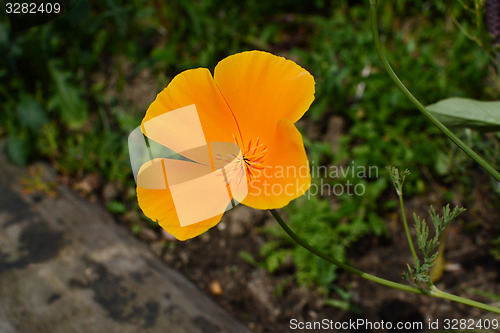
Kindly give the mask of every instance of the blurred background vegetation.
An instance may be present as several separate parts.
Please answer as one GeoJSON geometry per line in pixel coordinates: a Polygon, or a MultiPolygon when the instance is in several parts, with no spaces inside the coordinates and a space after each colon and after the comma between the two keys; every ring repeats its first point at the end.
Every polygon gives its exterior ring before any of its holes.
{"type": "MultiPolygon", "coordinates": [[[[398,210],[386,167],[390,164],[413,171],[406,186],[406,197],[425,197],[435,192],[443,202],[465,203],[477,201],[475,187],[479,186],[482,196],[490,197],[487,209],[494,210],[500,206],[498,185],[485,176],[465,155],[452,145],[415,110],[383,71],[372,44],[368,1],[286,0],[264,1],[184,0],[162,1],[81,0],[66,14],[52,21],[23,31],[13,32],[6,17],[0,21],[0,136],[6,140],[5,152],[13,162],[23,165],[37,159],[47,160],[65,177],[79,181],[90,175],[98,175],[101,184],[120,184],[122,194],[104,202],[112,212],[119,214],[138,209],[128,157],[127,139],[129,132],[138,126],[150,103],[175,75],[186,69],[198,67],[214,68],[218,61],[229,55],[246,50],[261,49],[292,59],[312,73],[316,80],[316,99],[306,116],[298,124],[303,134],[311,165],[378,166],[378,177],[366,178],[313,179],[318,184],[322,182],[363,184],[366,191],[363,196],[320,196],[295,200],[285,211],[289,221],[301,236],[323,251],[345,260],[347,248],[366,235],[387,236],[385,221],[387,215],[398,210]],[[471,175],[481,174],[479,185],[471,175]]],[[[498,79],[488,54],[458,29],[452,18],[474,34],[475,17],[455,1],[380,1],[379,10],[381,35],[391,63],[407,85],[425,105],[448,97],[457,96],[486,100],[500,100],[498,79]]],[[[296,248],[279,229],[265,228],[272,235],[262,247],[259,258],[242,257],[260,262],[272,273],[292,254],[298,283],[330,290],[337,275],[336,271],[301,248],[296,248]]],[[[457,130],[458,134],[499,168],[499,133],[482,134],[467,130],[457,130]]],[[[491,243],[492,254],[500,258],[500,235],[498,225],[491,243]]],[[[132,223],[133,231],[141,227],[132,223]]]]}

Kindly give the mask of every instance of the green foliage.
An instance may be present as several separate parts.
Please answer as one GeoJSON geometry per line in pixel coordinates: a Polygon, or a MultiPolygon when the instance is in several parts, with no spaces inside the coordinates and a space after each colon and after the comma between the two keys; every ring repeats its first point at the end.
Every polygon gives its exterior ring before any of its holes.
{"type": "Polygon", "coordinates": [[[112,201],[107,205],[107,209],[111,212],[117,214],[124,214],[127,212],[127,208],[123,202],[119,201],[112,201]]]}
{"type": "Polygon", "coordinates": [[[344,311],[348,311],[352,313],[361,314],[362,310],[352,304],[351,302],[353,294],[340,288],[340,287],[333,285],[333,290],[340,298],[335,299],[329,298],[325,299],[324,302],[325,305],[335,307],[339,309],[344,311]]]}
{"type": "MultiPolygon", "coordinates": [[[[362,219],[346,220],[343,211],[332,211],[329,200],[319,198],[315,195],[309,198],[303,197],[295,201],[286,208],[288,216],[287,222],[294,228],[295,232],[316,248],[326,254],[342,261],[346,260],[346,248],[369,231],[371,227],[362,219]]],[[[301,284],[310,286],[317,285],[328,291],[332,288],[332,283],[337,277],[336,267],[332,265],[301,247],[297,247],[289,239],[284,237],[278,226],[274,225],[266,230],[281,240],[266,243],[261,249],[261,254],[264,258],[265,267],[271,271],[275,271],[290,255],[297,269],[296,274],[297,281],[301,284]]]]}
{"type": "Polygon", "coordinates": [[[28,157],[31,151],[31,148],[27,140],[22,137],[12,136],[8,138],[5,147],[5,152],[8,158],[15,163],[19,165],[24,165],[27,163],[28,157]]]}
{"type": "Polygon", "coordinates": [[[494,257],[495,259],[500,261],[500,237],[497,237],[492,241],[491,246],[490,252],[494,257]]]}
{"type": "Polygon", "coordinates": [[[46,112],[37,100],[31,96],[22,94],[20,101],[16,109],[16,116],[17,120],[21,126],[31,133],[37,133],[43,125],[48,122],[48,117],[46,112]]]}
{"type": "Polygon", "coordinates": [[[427,107],[430,112],[446,125],[452,127],[464,127],[471,128],[483,131],[500,131],[500,101],[479,101],[463,98],[450,98],[438,102],[427,107]]]}
{"type": "Polygon", "coordinates": [[[153,32],[150,26],[142,22],[145,12],[143,4],[137,1],[132,3],[110,0],[94,4],[84,0],[71,3],[72,10],[53,21],[14,34],[9,31],[9,24],[4,20],[0,20],[0,50],[4,56],[0,61],[0,93],[5,102],[0,107],[0,131],[7,134],[6,152],[10,159],[19,164],[25,164],[33,155],[42,156],[54,161],[63,172],[81,176],[89,172],[99,172],[106,178],[130,182],[131,171],[128,164],[127,138],[131,123],[138,124],[142,113],[147,105],[138,106],[125,102],[124,85],[126,73],[119,68],[117,56],[135,61],[139,59],[146,59],[147,49],[136,49],[137,42],[153,32]],[[108,85],[113,76],[113,85],[108,85]]]}
{"type": "Polygon", "coordinates": [[[412,268],[408,265],[409,274],[404,273],[403,276],[406,280],[418,286],[422,283],[429,286],[432,284],[430,272],[431,267],[433,266],[438,255],[437,251],[440,238],[445,229],[450,223],[454,219],[466,209],[459,207],[455,207],[451,212],[449,205],[448,205],[443,208],[443,215],[441,216],[437,214],[432,206],[429,212],[434,229],[435,236],[431,238],[429,234],[429,228],[425,220],[414,214],[415,226],[417,234],[417,244],[422,256],[423,263],[418,260],[414,263],[414,267],[412,268]]]}
{"type": "MultiPolygon", "coordinates": [[[[344,115],[350,123],[349,132],[341,142],[341,150],[332,162],[337,163],[342,162],[342,157],[359,160],[369,164],[385,166],[389,157],[394,164],[411,167],[423,165],[432,166],[434,153],[442,144],[435,130],[416,112],[378,66],[378,59],[373,48],[366,6],[349,6],[344,2],[338,2],[331,17],[308,18],[318,32],[310,37],[309,47],[317,52],[308,52],[302,49],[294,51],[315,75],[317,84],[317,101],[309,111],[314,119],[321,119],[333,113],[344,115]]],[[[380,10],[382,22],[394,23],[395,15],[400,20],[419,20],[418,28],[411,32],[394,26],[384,26],[383,35],[390,41],[396,40],[397,45],[390,45],[390,54],[395,59],[394,66],[419,98],[431,102],[450,94],[469,95],[478,93],[472,91],[473,86],[461,84],[463,71],[474,68],[478,71],[473,74],[477,79],[486,76],[486,58],[471,54],[472,63],[454,55],[475,52],[460,35],[451,37],[443,27],[445,15],[435,10],[413,17],[403,9],[390,7],[390,1],[380,10]],[[444,65],[436,63],[436,54],[454,60],[444,65]],[[451,46],[444,44],[448,38],[458,39],[451,46]]],[[[416,2],[411,8],[419,8],[416,2]]],[[[414,193],[410,187],[407,193],[414,193]]]]}
{"type": "Polygon", "coordinates": [[[50,74],[54,82],[55,90],[55,94],[48,101],[48,108],[51,110],[57,110],[59,114],[60,119],[67,125],[69,129],[76,130],[80,129],[86,122],[88,118],[88,114],[86,101],[81,96],[82,94],[80,89],[68,82],[68,79],[72,77],[71,72],[58,70],[55,62],[51,61],[48,65],[50,74]]]}
{"type": "Polygon", "coordinates": [[[495,302],[499,302],[500,300],[500,295],[492,292],[489,292],[474,288],[466,288],[467,291],[482,297],[488,298],[493,301],[495,302]]]}
{"type": "Polygon", "coordinates": [[[73,174],[80,175],[88,172],[101,173],[105,175],[110,180],[126,181],[130,173],[130,167],[128,159],[128,148],[123,139],[123,134],[107,131],[102,133],[92,132],[87,135],[81,135],[77,134],[69,137],[65,141],[62,150],[64,157],[59,159],[59,167],[64,171],[73,174]],[[108,153],[113,151],[113,154],[108,153]]]}
{"type": "Polygon", "coordinates": [[[260,255],[265,258],[264,265],[267,270],[272,273],[279,269],[281,265],[285,262],[285,260],[291,256],[290,250],[288,249],[281,248],[281,242],[277,241],[269,241],[262,245],[260,249],[260,255]]]}
{"type": "Polygon", "coordinates": [[[260,266],[259,265],[258,261],[256,260],[252,254],[246,251],[240,250],[238,253],[238,255],[241,259],[250,264],[256,267],[260,266]]]}
{"type": "Polygon", "coordinates": [[[398,197],[401,197],[403,194],[403,186],[406,179],[410,174],[410,171],[407,169],[404,171],[400,173],[398,168],[393,167],[391,166],[387,168],[389,172],[398,197]]]}

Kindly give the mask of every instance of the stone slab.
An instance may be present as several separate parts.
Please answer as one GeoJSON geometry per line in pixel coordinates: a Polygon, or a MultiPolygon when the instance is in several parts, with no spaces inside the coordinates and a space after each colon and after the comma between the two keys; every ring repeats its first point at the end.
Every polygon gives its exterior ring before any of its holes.
{"type": "Polygon", "coordinates": [[[8,164],[2,154],[0,158],[0,333],[30,332],[43,333],[103,332],[108,333],[147,332],[178,333],[199,333],[250,332],[247,328],[233,318],[198,289],[182,275],[168,267],[125,228],[114,221],[111,215],[100,206],[86,201],[63,186],[57,186],[57,197],[42,196],[38,198],[21,194],[20,177],[26,174],[26,170],[8,164]]]}

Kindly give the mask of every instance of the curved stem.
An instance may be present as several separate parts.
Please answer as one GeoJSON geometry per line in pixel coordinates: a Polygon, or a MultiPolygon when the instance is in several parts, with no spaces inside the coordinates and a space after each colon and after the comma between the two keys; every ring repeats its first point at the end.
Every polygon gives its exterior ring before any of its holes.
{"type": "Polygon", "coordinates": [[[500,314],[500,308],[490,305],[482,303],[465,298],[454,295],[440,290],[433,285],[429,295],[433,297],[445,299],[481,309],[495,313],[500,314]]]}
{"type": "Polygon", "coordinates": [[[404,226],[406,235],[414,261],[416,264],[418,261],[418,257],[415,250],[409,229],[405,212],[404,204],[402,194],[402,192],[399,196],[400,207],[404,226]]]}
{"type": "Polygon", "coordinates": [[[405,291],[424,295],[428,293],[425,290],[416,288],[391,281],[363,272],[323,253],[310,245],[302,239],[294,232],[290,229],[286,223],[274,209],[269,210],[273,216],[288,235],[298,244],[317,256],[349,272],[376,283],[387,286],[393,288],[405,291]]]}
{"type": "Polygon", "coordinates": [[[286,233],[298,244],[317,256],[349,272],[359,276],[365,279],[385,286],[404,291],[424,295],[429,295],[433,297],[442,298],[489,311],[495,313],[500,313],[500,308],[474,301],[458,296],[441,291],[433,285],[430,291],[416,288],[391,281],[366,273],[344,263],[321,252],[310,245],[302,239],[292,230],[288,226],[275,209],[271,209],[270,212],[286,233]]]}
{"type": "Polygon", "coordinates": [[[403,93],[418,110],[422,112],[425,117],[434,125],[440,129],[443,133],[493,177],[500,182],[500,173],[483,158],[468,146],[427,110],[423,104],[421,104],[419,100],[415,98],[398,77],[390,65],[383,51],[380,41],[376,10],[376,0],[370,0],[371,8],[372,32],[376,49],[379,57],[387,73],[403,93]]]}

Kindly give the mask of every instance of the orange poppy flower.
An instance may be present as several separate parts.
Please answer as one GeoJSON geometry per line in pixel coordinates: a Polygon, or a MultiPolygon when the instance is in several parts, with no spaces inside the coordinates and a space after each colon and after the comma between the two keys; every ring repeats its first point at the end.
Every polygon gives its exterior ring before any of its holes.
{"type": "Polygon", "coordinates": [[[218,63],[212,76],[208,69],[201,68],[184,71],[176,76],[149,107],[141,125],[142,132],[148,139],[183,155],[181,159],[153,158],[142,165],[137,175],[137,194],[139,205],[146,216],[156,221],[168,232],[180,240],[192,238],[204,232],[218,223],[226,209],[232,207],[238,202],[257,209],[272,209],[284,207],[292,200],[304,194],[310,186],[310,175],[308,162],[301,135],[294,124],[307,110],[314,99],[314,79],[308,72],[292,61],[261,51],[250,51],[229,56],[218,63]]]}

